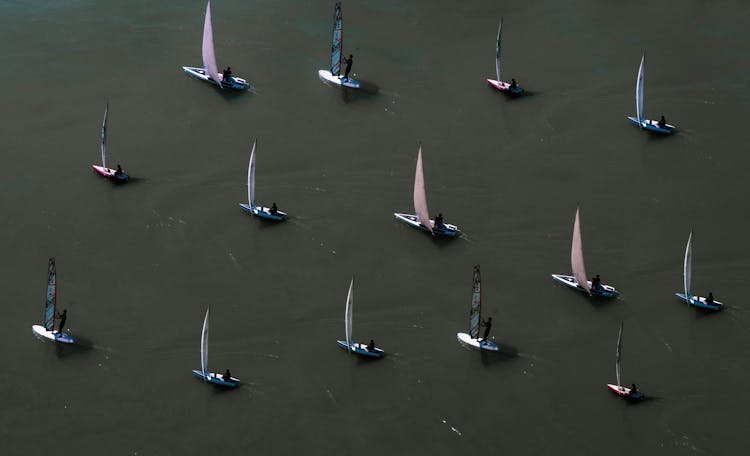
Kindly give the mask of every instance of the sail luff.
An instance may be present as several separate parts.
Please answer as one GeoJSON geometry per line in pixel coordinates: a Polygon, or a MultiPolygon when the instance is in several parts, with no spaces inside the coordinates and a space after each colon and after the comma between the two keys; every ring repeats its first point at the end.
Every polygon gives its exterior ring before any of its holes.
{"type": "Polygon", "coordinates": [[[353,295],[353,290],[354,276],[352,278],[348,292],[347,297],[345,313],[345,333],[349,351],[353,351],[352,331],[353,295]]]}
{"type": "Polygon", "coordinates": [[[496,52],[496,73],[497,81],[500,81],[501,67],[501,34],[502,30],[503,18],[501,17],[500,21],[497,35],[496,52]]]}
{"type": "Polygon", "coordinates": [[[343,19],[342,15],[341,2],[337,2],[335,5],[334,20],[332,45],[331,54],[331,74],[336,76],[340,75],[341,65],[341,58],[343,50],[343,19]]]}
{"type": "Polygon", "coordinates": [[[645,51],[644,51],[641,62],[639,68],[637,79],[636,92],[636,100],[637,116],[639,124],[639,129],[640,127],[642,130],[643,122],[645,116],[643,108],[644,100],[644,84],[645,62],[645,51]]]}
{"type": "Polygon", "coordinates": [[[209,312],[210,308],[207,308],[206,314],[204,320],[201,336],[201,366],[202,372],[204,376],[204,381],[207,381],[208,373],[208,346],[209,324],[209,312]]]}
{"type": "Polygon", "coordinates": [[[687,243],[685,252],[683,273],[684,283],[684,291],[686,299],[689,305],[691,297],[690,291],[691,287],[691,272],[692,250],[692,229],[691,231],[687,243]]]}
{"type": "Polygon", "coordinates": [[[617,346],[616,355],[616,374],[617,384],[619,388],[621,385],[621,369],[620,365],[621,361],[622,340],[623,324],[621,321],[619,330],[617,346]]]}
{"type": "Polygon", "coordinates": [[[470,312],[470,327],[469,334],[472,339],[478,339],[480,330],[481,320],[481,277],[479,264],[474,267],[472,291],[472,298],[470,312]]]}
{"type": "Polygon", "coordinates": [[[255,155],[257,140],[254,140],[249,163],[248,168],[247,184],[248,200],[248,204],[251,208],[255,208],[255,155]]]}
{"type": "Polygon", "coordinates": [[[420,142],[415,174],[414,191],[413,200],[414,198],[414,206],[417,217],[421,225],[425,227],[428,231],[433,232],[430,222],[429,213],[427,205],[422,156],[422,148],[420,142]]]}
{"type": "Polygon", "coordinates": [[[44,327],[49,331],[54,331],[54,320],[56,313],[56,296],[57,292],[56,285],[56,273],[55,258],[53,257],[49,259],[48,266],[48,275],[46,296],[45,303],[45,310],[44,327]]]}
{"type": "Polygon", "coordinates": [[[107,129],[108,107],[108,102],[105,107],[105,111],[101,131],[101,149],[102,167],[106,168],[106,137],[107,129]]]}
{"type": "Polygon", "coordinates": [[[581,287],[590,294],[590,287],[587,281],[587,276],[585,270],[583,255],[579,213],[579,209],[577,207],[574,225],[571,253],[571,263],[573,274],[576,280],[581,287]]]}
{"type": "Polygon", "coordinates": [[[216,82],[222,88],[221,79],[218,74],[218,67],[216,61],[212,27],[210,5],[210,0],[207,3],[205,16],[202,46],[202,56],[204,68],[208,76],[216,82]]]}

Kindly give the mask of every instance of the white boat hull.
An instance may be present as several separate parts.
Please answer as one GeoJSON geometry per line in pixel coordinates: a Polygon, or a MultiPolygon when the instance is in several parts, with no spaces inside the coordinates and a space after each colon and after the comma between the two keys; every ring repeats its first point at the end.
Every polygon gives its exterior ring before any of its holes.
{"type": "Polygon", "coordinates": [[[499,351],[499,346],[491,341],[486,341],[482,339],[476,338],[472,338],[469,334],[465,333],[457,333],[457,337],[458,341],[465,345],[476,349],[490,351],[495,352],[499,351]]]}
{"type": "MultiPolygon", "coordinates": [[[[579,285],[574,276],[556,274],[552,274],[553,279],[569,287],[577,290],[586,293],[585,289],[579,285]]],[[[587,281],[587,283],[591,289],[591,294],[595,296],[607,297],[609,298],[616,297],[619,293],[614,287],[604,284],[601,285],[601,290],[595,290],[591,288],[592,284],[591,281],[587,281]]]]}
{"type": "Polygon", "coordinates": [[[701,309],[712,310],[720,310],[724,307],[723,303],[715,300],[711,303],[707,302],[705,297],[698,296],[692,295],[689,299],[685,297],[684,293],[675,293],[676,297],[682,301],[690,305],[701,309]]]}
{"type": "Polygon", "coordinates": [[[271,213],[271,208],[267,207],[259,206],[255,206],[253,207],[247,204],[241,203],[239,204],[241,209],[246,212],[256,216],[262,218],[275,221],[284,221],[287,217],[287,213],[277,210],[275,213],[271,213]]]}
{"type": "Polygon", "coordinates": [[[628,117],[628,120],[632,123],[638,126],[639,125],[644,129],[650,131],[666,134],[671,134],[675,131],[676,127],[670,124],[667,124],[663,127],[659,126],[659,122],[655,120],[645,119],[639,123],[638,119],[634,117],[628,117]]]}
{"type": "MultiPolygon", "coordinates": [[[[445,223],[442,224],[443,226],[439,228],[435,228],[434,219],[429,221],[434,234],[450,237],[456,237],[460,235],[460,230],[456,225],[445,223]]],[[[413,227],[424,231],[428,231],[426,227],[419,223],[416,215],[400,213],[394,213],[395,218],[413,227]]]]}
{"type": "Polygon", "coordinates": [[[32,331],[37,337],[46,339],[61,343],[70,344],[75,343],[74,339],[66,333],[61,333],[56,330],[51,331],[47,330],[44,326],[38,325],[32,325],[32,331]]]}
{"type": "MultiPolygon", "coordinates": [[[[212,84],[218,86],[219,84],[208,76],[204,68],[190,67],[183,66],[182,68],[184,72],[193,77],[212,84]]],[[[223,73],[217,73],[222,79],[222,88],[228,88],[234,90],[244,90],[250,87],[245,79],[233,76],[231,78],[231,83],[223,80],[223,73]]]]}
{"type": "Polygon", "coordinates": [[[328,70],[318,70],[319,77],[322,81],[345,87],[356,89],[360,88],[360,83],[352,78],[346,78],[342,75],[334,75],[328,70]]]}
{"type": "Polygon", "coordinates": [[[204,380],[209,383],[216,385],[233,388],[239,385],[240,379],[231,376],[229,381],[225,380],[222,374],[219,374],[211,372],[204,376],[203,372],[199,370],[192,370],[193,374],[197,377],[204,380]]]}

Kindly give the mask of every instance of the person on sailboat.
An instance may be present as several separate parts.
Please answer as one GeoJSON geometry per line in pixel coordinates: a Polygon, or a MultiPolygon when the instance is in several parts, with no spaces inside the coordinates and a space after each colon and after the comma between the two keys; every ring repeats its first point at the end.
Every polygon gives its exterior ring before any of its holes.
{"type": "Polygon", "coordinates": [[[353,61],[353,56],[354,55],[350,54],[348,59],[344,57],[343,62],[347,64],[346,65],[344,79],[347,80],[349,79],[349,75],[352,67],[353,61]]]}
{"type": "Polygon", "coordinates": [[[62,314],[57,315],[60,320],[58,331],[60,333],[62,333],[66,322],[67,316],[67,309],[64,309],[62,313],[62,314]]]}
{"type": "Polygon", "coordinates": [[[223,82],[231,83],[231,77],[232,73],[231,71],[231,67],[228,66],[223,72],[223,82]]]}
{"type": "Polygon", "coordinates": [[[115,176],[119,176],[123,174],[123,171],[120,164],[118,164],[117,167],[117,169],[115,173],[115,176]]]}
{"type": "Polygon", "coordinates": [[[714,302],[714,298],[712,292],[709,292],[708,296],[705,301],[707,305],[708,304],[713,304],[714,302]]]}
{"type": "Polygon", "coordinates": [[[510,83],[509,89],[513,89],[517,88],[517,83],[515,79],[513,77],[511,80],[511,85],[510,83]]]}
{"type": "Polygon", "coordinates": [[[599,291],[603,290],[602,289],[600,275],[598,274],[593,278],[592,279],[592,289],[599,291]]]}
{"type": "Polygon", "coordinates": [[[375,344],[373,339],[372,338],[367,346],[367,351],[372,352],[376,351],[375,350],[375,344]]]}
{"type": "Polygon", "coordinates": [[[665,116],[662,115],[660,120],[658,121],[658,125],[660,128],[664,128],[666,127],[666,123],[665,116]]]}
{"type": "Polygon", "coordinates": [[[269,208],[269,213],[272,215],[277,215],[278,210],[277,206],[275,202],[273,202],[273,203],[270,209],[269,208]]]}
{"type": "Polygon", "coordinates": [[[631,389],[629,393],[632,396],[636,395],[639,393],[637,389],[636,384],[633,383],[631,389]]]}
{"type": "Polygon", "coordinates": [[[491,329],[492,323],[492,317],[489,317],[488,320],[484,321],[481,325],[486,327],[485,328],[482,340],[486,341],[488,338],[491,329]]]}
{"type": "Polygon", "coordinates": [[[438,229],[443,227],[443,218],[442,213],[439,213],[434,219],[434,228],[438,229]]]}
{"type": "Polygon", "coordinates": [[[222,379],[226,382],[232,382],[230,370],[226,368],[226,372],[222,375],[222,379]]]}

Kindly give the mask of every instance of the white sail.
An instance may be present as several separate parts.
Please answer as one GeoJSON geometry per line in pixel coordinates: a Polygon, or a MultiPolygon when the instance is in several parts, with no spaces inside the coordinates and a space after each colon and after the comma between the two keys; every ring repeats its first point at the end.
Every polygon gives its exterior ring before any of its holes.
{"type": "Polygon", "coordinates": [[[204,381],[208,380],[207,379],[208,373],[208,346],[209,324],[209,309],[207,309],[203,325],[201,337],[201,367],[204,377],[204,381]]]}
{"type": "Polygon", "coordinates": [[[692,229],[691,231],[687,243],[685,252],[684,263],[683,278],[684,276],[684,287],[685,297],[689,303],[691,296],[690,292],[691,286],[691,272],[692,250],[692,229]]]}
{"type": "Polygon", "coordinates": [[[645,53],[644,51],[642,58],[639,69],[637,78],[636,93],[636,100],[637,116],[640,128],[642,128],[643,121],[645,116],[643,109],[644,97],[644,83],[645,61],[645,53]]]}
{"type": "Polygon", "coordinates": [[[617,384],[619,388],[621,385],[621,379],[620,364],[621,360],[622,338],[623,324],[621,321],[618,337],[616,355],[616,374],[617,384]]]}
{"type": "Polygon", "coordinates": [[[214,46],[210,7],[210,0],[207,3],[205,16],[204,29],[202,47],[202,56],[204,68],[208,76],[221,86],[221,79],[218,74],[218,67],[216,61],[214,46]]]}
{"type": "Polygon", "coordinates": [[[414,198],[414,207],[418,220],[428,231],[432,232],[427,204],[422,159],[422,151],[421,144],[420,142],[415,175],[414,190],[413,200],[414,198]]]}
{"type": "Polygon", "coordinates": [[[108,102],[105,107],[105,111],[103,121],[101,132],[101,147],[102,167],[106,168],[106,130],[107,126],[108,108],[108,102]]]}
{"type": "Polygon", "coordinates": [[[475,265],[474,270],[472,292],[472,296],[470,312],[470,325],[469,334],[472,339],[478,339],[480,330],[481,320],[481,278],[479,265],[475,265]]]}
{"type": "Polygon", "coordinates": [[[255,208],[255,199],[254,195],[255,179],[255,152],[256,148],[257,140],[254,140],[250,159],[248,169],[247,184],[248,200],[248,204],[251,208],[255,208]]]}
{"type": "Polygon", "coordinates": [[[578,284],[586,290],[590,295],[590,287],[587,281],[587,276],[585,270],[583,255],[581,234],[579,212],[579,208],[577,208],[575,217],[571,253],[571,263],[573,274],[578,284]]]}
{"type": "Polygon", "coordinates": [[[54,321],[56,314],[56,296],[57,292],[56,283],[56,274],[55,257],[49,259],[48,268],[48,272],[47,289],[45,303],[45,311],[44,326],[47,331],[54,331],[54,321]]]}
{"type": "Polygon", "coordinates": [[[500,81],[501,69],[501,34],[502,30],[503,18],[501,17],[500,21],[497,35],[496,54],[496,72],[497,80],[500,81]]]}
{"type": "Polygon", "coordinates": [[[337,2],[335,6],[333,36],[331,54],[331,74],[337,77],[340,73],[341,67],[341,60],[343,45],[343,22],[341,6],[341,2],[337,2]]]}
{"type": "Polygon", "coordinates": [[[354,276],[352,278],[348,292],[347,297],[345,312],[345,330],[346,340],[348,345],[349,351],[353,351],[352,340],[352,323],[353,301],[353,288],[354,276]]]}

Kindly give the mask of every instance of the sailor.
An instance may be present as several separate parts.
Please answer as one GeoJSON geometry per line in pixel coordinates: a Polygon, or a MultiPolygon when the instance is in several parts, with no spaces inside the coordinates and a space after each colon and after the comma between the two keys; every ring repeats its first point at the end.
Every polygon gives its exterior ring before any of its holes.
{"type": "Polygon", "coordinates": [[[230,370],[226,368],[226,372],[222,375],[222,379],[226,382],[232,382],[230,370]]]}
{"type": "Polygon", "coordinates": [[[636,384],[633,383],[630,391],[629,394],[630,395],[632,396],[638,394],[638,390],[637,389],[636,384]]]}
{"type": "Polygon", "coordinates": [[[66,322],[67,316],[67,309],[64,309],[62,313],[62,314],[57,315],[60,320],[58,331],[60,333],[62,333],[66,322]]]}
{"type": "Polygon", "coordinates": [[[117,169],[115,173],[116,176],[119,176],[123,174],[123,172],[120,164],[118,164],[117,167],[117,169]]]}
{"type": "Polygon", "coordinates": [[[486,321],[482,323],[482,326],[485,326],[485,328],[482,340],[486,341],[488,338],[491,329],[492,323],[492,317],[489,317],[486,321]]]}
{"type": "Polygon", "coordinates": [[[511,85],[510,83],[509,89],[513,89],[517,88],[517,83],[515,79],[513,77],[511,80],[511,85]]]}
{"type": "Polygon", "coordinates": [[[442,228],[443,226],[443,218],[442,213],[439,213],[434,219],[434,228],[442,228]]]}
{"type": "Polygon", "coordinates": [[[708,304],[713,304],[714,302],[714,298],[712,292],[709,292],[709,294],[705,301],[707,305],[708,304]]]}
{"type": "Polygon", "coordinates": [[[223,81],[221,82],[227,82],[227,83],[231,82],[231,76],[232,72],[231,71],[231,67],[228,66],[223,72],[223,81]]]}
{"type": "Polygon", "coordinates": [[[272,215],[277,215],[278,210],[277,206],[275,202],[273,202],[273,203],[270,209],[269,208],[269,213],[272,215]]]}
{"type": "Polygon", "coordinates": [[[664,128],[666,127],[666,123],[665,116],[662,115],[660,120],[658,121],[658,125],[660,128],[664,128]]]}
{"type": "Polygon", "coordinates": [[[352,67],[353,61],[353,56],[354,55],[350,54],[348,59],[346,58],[343,59],[344,63],[346,63],[346,65],[344,79],[347,80],[349,79],[349,75],[352,67]]]}
{"type": "Polygon", "coordinates": [[[593,279],[592,277],[592,287],[593,289],[598,291],[602,290],[602,288],[600,276],[598,273],[593,279]]]}
{"type": "Polygon", "coordinates": [[[375,350],[375,344],[373,339],[372,338],[367,346],[367,351],[372,352],[376,351],[375,350]]]}

